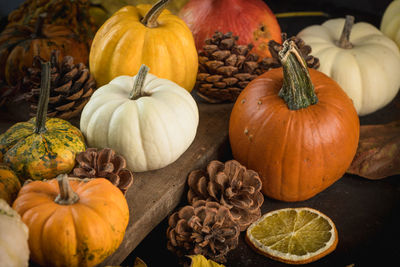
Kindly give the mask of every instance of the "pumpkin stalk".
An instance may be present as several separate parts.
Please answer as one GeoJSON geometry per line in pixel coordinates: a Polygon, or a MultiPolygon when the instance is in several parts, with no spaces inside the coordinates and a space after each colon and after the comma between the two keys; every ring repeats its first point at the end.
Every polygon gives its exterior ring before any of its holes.
{"type": "Polygon", "coordinates": [[[146,76],[149,71],[149,67],[143,64],[142,64],[137,75],[136,74],[136,79],[134,83],[133,88],[130,94],[129,98],[132,100],[136,100],[141,97],[145,95],[143,91],[143,88],[146,76]]]}
{"type": "Polygon", "coordinates": [[[354,24],[354,16],[348,15],[346,17],[344,26],[342,31],[341,36],[338,42],[338,46],[341,48],[346,49],[350,49],[354,46],[352,44],[349,40],[352,27],[354,24]]]}
{"type": "Polygon", "coordinates": [[[41,13],[38,17],[35,24],[35,29],[33,33],[32,34],[32,38],[38,38],[42,36],[43,36],[42,30],[44,22],[44,18],[46,18],[47,14],[48,13],[41,13]]]}
{"type": "Polygon", "coordinates": [[[279,53],[279,57],[283,67],[283,85],[279,93],[279,95],[286,103],[291,110],[296,110],[304,108],[317,103],[318,99],[314,91],[314,87],[311,81],[305,60],[301,56],[299,51],[294,42],[286,40],[283,44],[283,49],[279,53]]]}
{"type": "Polygon", "coordinates": [[[51,82],[50,73],[50,62],[46,62],[41,64],[41,83],[39,100],[37,112],[36,117],[36,123],[34,132],[38,134],[42,133],[46,131],[46,122],[48,105],[50,92],[50,80],[51,82]]]}
{"type": "Polygon", "coordinates": [[[153,28],[158,26],[157,20],[159,16],[165,8],[166,6],[169,2],[169,0],[160,0],[153,6],[152,7],[143,18],[141,21],[141,23],[150,28],[153,28]]]}
{"type": "Polygon", "coordinates": [[[67,174],[60,174],[56,178],[58,182],[60,193],[56,198],[54,201],[58,204],[63,205],[71,205],[79,201],[79,197],[72,189],[72,188],[69,183],[69,179],[67,174]]]}

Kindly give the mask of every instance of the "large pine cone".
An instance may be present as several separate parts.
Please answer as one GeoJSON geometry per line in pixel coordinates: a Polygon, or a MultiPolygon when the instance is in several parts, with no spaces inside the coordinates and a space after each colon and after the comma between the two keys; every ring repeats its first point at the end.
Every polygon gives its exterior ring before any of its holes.
{"type": "Polygon", "coordinates": [[[247,168],[235,160],[227,161],[225,164],[216,160],[210,162],[207,168],[207,172],[200,170],[193,171],[189,174],[188,183],[189,186],[188,197],[189,204],[199,200],[216,201],[230,209],[231,214],[240,227],[240,231],[244,231],[247,227],[261,216],[261,210],[260,208],[263,203],[264,199],[263,195],[260,191],[262,186],[262,183],[258,175],[255,171],[246,169],[247,168]]]}
{"type": "Polygon", "coordinates": [[[109,148],[105,148],[98,151],[96,148],[89,148],[85,151],[79,153],[76,157],[76,165],[72,172],[73,176],[81,178],[97,178],[102,177],[108,179],[112,184],[116,186],[125,194],[133,182],[133,175],[131,171],[126,168],[126,161],[123,156],[115,153],[115,151],[109,148]]]}
{"type": "MultiPolygon", "coordinates": [[[[96,88],[96,83],[88,68],[82,63],[75,64],[72,56],[65,56],[61,62],[59,59],[60,52],[57,50],[52,51],[50,60],[51,64],[51,83],[50,94],[47,117],[56,117],[64,119],[69,119],[79,115],[96,88]]],[[[40,90],[41,72],[41,63],[45,61],[39,57],[35,57],[32,68],[27,68],[27,74],[24,78],[22,84],[23,91],[31,91],[24,96],[32,103],[31,108],[31,117],[36,114],[40,90]]]]}
{"type": "MultiPolygon", "coordinates": [[[[276,68],[281,66],[279,59],[278,53],[283,47],[274,41],[270,41],[268,46],[272,57],[260,59],[258,55],[251,53],[253,46],[252,44],[246,45],[237,45],[238,37],[229,32],[225,34],[217,31],[211,38],[206,40],[205,44],[199,54],[199,69],[196,82],[196,93],[203,99],[211,103],[230,102],[234,102],[240,93],[247,85],[251,81],[271,68],[276,68]]],[[[316,68],[320,65],[318,59],[310,55],[311,47],[306,45],[300,38],[296,37],[289,38],[295,42],[310,68],[316,68]]],[[[286,34],[283,34],[282,38],[286,39],[286,34]]]]}
{"type": "Polygon", "coordinates": [[[202,200],[198,200],[190,206],[186,206],[182,208],[177,212],[173,213],[169,218],[169,226],[167,230],[167,235],[168,241],[167,248],[181,256],[189,254],[200,254],[218,262],[225,262],[227,253],[238,245],[238,238],[240,233],[238,225],[234,221],[230,213],[228,208],[216,202],[210,202],[202,200]]]}

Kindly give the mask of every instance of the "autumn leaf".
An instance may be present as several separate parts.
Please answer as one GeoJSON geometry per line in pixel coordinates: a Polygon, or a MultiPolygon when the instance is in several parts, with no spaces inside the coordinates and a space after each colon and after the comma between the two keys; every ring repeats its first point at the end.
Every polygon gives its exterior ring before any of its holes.
{"type": "Polygon", "coordinates": [[[366,178],[374,180],[379,179],[398,174],[400,174],[400,121],[395,121],[390,123],[381,125],[362,125],[360,128],[360,139],[356,154],[350,167],[347,171],[347,173],[354,174],[366,178]]]}
{"type": "Polygon", "coordinates": [[[211,260],[207,259],[202,255],[192,255],[187,257],[191,258],[192,262],[190,266],[193,267],[226,267],[211,260]]]}

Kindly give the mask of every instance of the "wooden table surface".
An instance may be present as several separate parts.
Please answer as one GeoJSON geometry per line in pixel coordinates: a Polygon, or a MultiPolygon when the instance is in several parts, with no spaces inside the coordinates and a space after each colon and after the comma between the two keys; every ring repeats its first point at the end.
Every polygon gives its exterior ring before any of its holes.
{"type": "MultiPolygon", "coordinates": [[[[99,266],[114,265],[133,266],[133,259],[138,256],[150,266],[159,266],[160,260],[168,266],[176,266],[178,262],[176,257],[166,249],[166,240],[167,216],[179,206],[186,204],[186,175],[192,170],[205,167],[211,159],[227,160],[231,158],[228,136],[228,122],[232,104],[209,105],[197,99],[200,115],[200,122],[195,140],[186,152],[174,163],[160,170],[134,174],[135,178],[133,185],[128,191],[126,197],[129,205],[130,219],[123,242],[117,251],[99,266]]],[[[360,266],[387,266],[400,255],[400,247],[397,242],[400,238],[400,175],[394,176],[378,181],[370,181],[356,176],[346,175],[326,190],[309,200],[295,203],[285,203],[266,198],[262,208],[262,213],[280,208],[305,206],[318,209],[332,218],[338,228],[339,236],[339,244],[334,252],[309,266],[360,266]]],[[[361,5],[362,1],[349,1],[355,3],[352,9],[339,7],[335,4],[325,5],[329,0],[319,1],[306,0],[302,1],[286,0],[282,1],[269,1],[269,5],[274,12],[314,10],[323,10],[333,17],[349,14],[355,15],[356,21],[363,20],[379,26],[381,12],[390,0],[368,2],[371,9],[375,3],[377,7],[377,14],[368,13],[367,8],[362,11],[358,10],[356,4],[361,5]]],[[[228,254],[227,266],[288,266],[255,253],[244,241],[242,232],[239,242],[239,246],[228,254]]],[[[361,124],[369,124],[389,122],[400,118],[400,95],[394,101],[383,109],[373,114],[360,118],[361,124]]],[[[292,36],[307,25],[318,24],[326,20],[326,17],[307,17],[296,19],[279,19],[282,30],[292,36]]],[[[10,110],[0,112],[0,134],[15,122],[26,119],[26,106],[15,106],[10,110]]],[[[74,119],[73,124],[78,125],[79,119],[74,119]]],[[[346,7],[345,1],[338,1],[346,7]]]]}
{"type": "MultiPolygon", "coordinates": [[[[229,116],[232,104],[213,105],[200,102],[198,103],[199,113],[199,124],[196,136],[193,142],[186,152],[177,160],[164,168],[158,170],[139,173],[134,173],[134,182],[127,192],[126,197],[128,203],[130,214],[130,218],[124,239],[118,250],[105,260],[100,266],[113,265],[119,265],[146,236],[155,227],[180,203],[183,194],[188,173],[194,169],[200,168],[204,168],[211,159],[220,158],[225,154],[229,152],[229,146],[227,141],[229,116]]],[[[0,133],[2,133],[12,125],[17,122],[27,120],[26,114],[28,114],[26,105],[13,105],[8,110],[0,112],[0,133]]],[[[79,119],[70,120],[75,126],[79,127],[79,119]]]]}

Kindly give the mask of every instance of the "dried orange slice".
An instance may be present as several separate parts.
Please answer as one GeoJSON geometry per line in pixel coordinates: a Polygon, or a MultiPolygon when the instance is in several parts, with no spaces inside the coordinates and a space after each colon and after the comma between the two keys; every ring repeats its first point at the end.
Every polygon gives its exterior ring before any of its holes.
{"type": "Polygon", "coordinates": [[[303,264],[312,262],[330,253],[336,248],[338,241],[338,234],[335,226],[333,222],[329,217],[314,209],[304,207],[302,208],[292,208],[282,209],[270,212],[264,215],[258,220],[248,227],[246,234],[246,241],[258,252],[275,260],[291,264],[303,264]]]}

